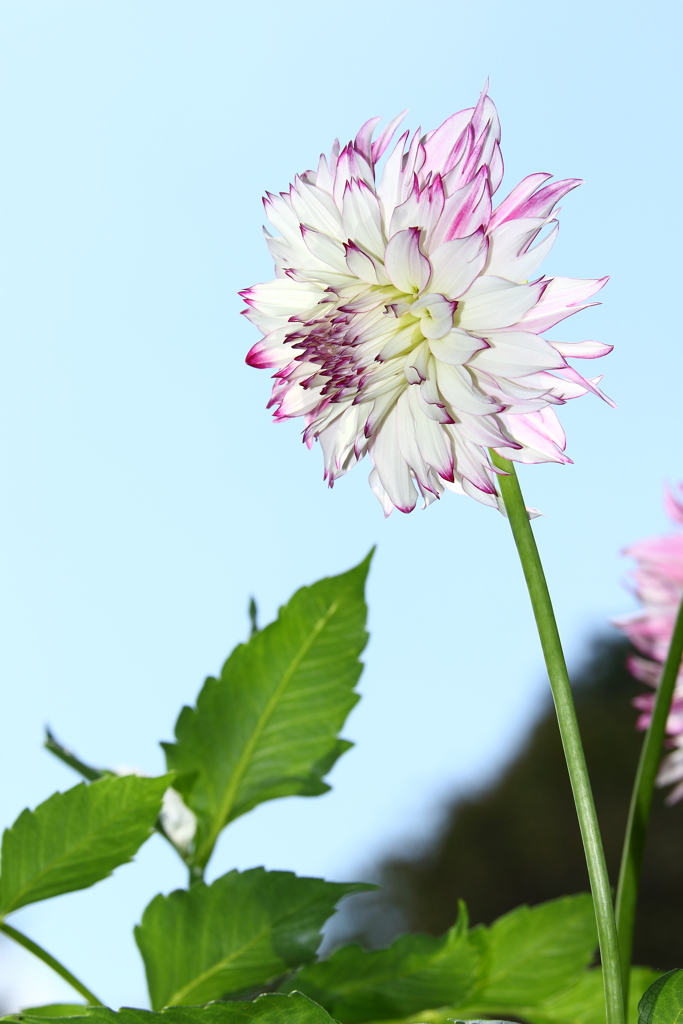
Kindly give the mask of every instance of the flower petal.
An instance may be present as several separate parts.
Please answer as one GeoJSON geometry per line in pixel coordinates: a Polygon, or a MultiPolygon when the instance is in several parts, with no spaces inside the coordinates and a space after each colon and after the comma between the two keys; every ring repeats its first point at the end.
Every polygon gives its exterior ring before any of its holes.
{"type": "Polygon", "coordinates": [[[468,236],[447,241],[430,252],[429,258],[432,268],[432,275],[430,281],[430,291],[440,293],[452,299],[458,298],[468,289],[484,267],[487,256],[487,241],[482,229],[468,236]]]}
{"type": "Polygon", "coordinates": [[[430,340],[429,345],[434,356],[442,362],[457,365],[461,365],[471,360],[475,353],[488,347],[488,343],[483,339],[477,338],[458,328],[454,328],[444,337],[430,340]]]}
{"type": "Polygon", "coordinates": [[[500,278],[489,276],[477,278],[471,287],[460,299],[456,324],[473,333],[485,335],[489,331],[517,324],[536,304],[546,284],[516,284],[500,278]]]}
{"type": "Polygon", "coordinates": [[[547,342],[542,338],[529,332],[501,332],[487,334],[488,348],[476,353],[472,360],[473,368],[504,377],[522,377],[539,370],[559,369],[566,365],[562,356],[547,342]]]}
{"type": "Polygon", "coordinates": [[[414,227],[399,232],[392,237],[387,244],[384,256],[385,270],[392,284],[400,291],[406,293],[417,293],[423,290],[429,281],[431,273],[431,266],[429,260],[421,253],[419,244],[420,233],[418,228],[414,227]]]}

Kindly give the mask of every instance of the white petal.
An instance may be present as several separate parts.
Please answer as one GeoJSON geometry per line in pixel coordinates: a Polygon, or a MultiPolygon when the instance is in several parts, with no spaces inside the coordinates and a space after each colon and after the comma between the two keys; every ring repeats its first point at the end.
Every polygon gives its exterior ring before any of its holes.
{"type": "Polygon", "coordinates": [[[397,412],[395,406],[388,415],[371,446],[373,460],[381,483],[395,507],[404,512],[412,511],[416,505],[417,496],[410,471],[401,453],[398,436],[397,412]]]}
{"type": "Polygon", "coordinates": [[[374,262],[356,244],[351,244],[346,247],[346,266],[352,275],[364,282],[375,285],[379,283],[374,262]]]}
{"type": "Polygon", "coordinates": [[[389,233],[390,236],[401,230],[412,226],[416,226],[423,230],[427,239],[438,223],[444,207],[445,197],[441,179],[437,178],[435,182],[419,191],[416,186],[403,204],[395,209],[391,218],[389,233]]]}
{"type": "Polygon", "coordinates": [[[456,315],[456,324],[476,334],[485,334],[489,330],[513,325],[522,319],[537,302],[543,289],[542,284],[529,285],[515,284],[500,278],[487,276],[477,278],[461,300],[456,315]]]}
{"type": "Polygon", "coordinates": [[[412,387],[407,391],[414,423],[416,441],[423,459],[445,479],[452,480],[453,476],[454,461],[450,437],[440,424],[425,413],[418,388],[412,387]]]}
{"type": "Polygon", "coordinates": [[[501,416],[511,436],[525,447],[514,455],[514,460],[526,463],[554,462],[567,463],[572,461],[562,453],[566,442],[564,432],[554,411],[549,407],[534,413],[519,415],[505,415],[501,416]]]}
{"type": "Polygon", "coordinates": [[[428,363],[430,352],[429,354],[428,342],[424,342],[407,355],[404,364],[404,374],[410,384],[419,384],[426,380],[429,372],[428,363]]]}
{"type": "Polygon", "coordinates": [[[429,258],[432,268],[432,276],[430,280],[430,291],[440,293],[450,298],[455,299],[462,295],[471,285],[483,268],[486,261],[487,245],[483,230],[466,237],[455,239],[444,243],[430,253],[429,258]]]}
{"type": "Polygon", "coordinates": [[[425,338],[436,339],[444,337],[453,328],[453,317],[457,303],[447,299],[441,294],[430,293],[420,297],[410,306],[409,311],[413,316],[420,316],[420,329],[425,338]]]}
{"type": "Polygon", "coordinates": [[[340,273],[347,275],[348,271],[345,258],[344,248],[341,243],[314,229],[302,226],[301,233],[305,244],[310,253],[325,264],[340,273]]]}
{"type": "Polygon", "coordinates": [[[551,178],[551,174],[541,172],[530,175],[523,179],[499,205],[493,213],[490,226],[492,230],[507,218],[513,216],[515,211],[546,181],[551,178]]]}
{"type": "Polygon", "coordinates": [[[474,386],[472,379],[465,368],[444,363],[436,362],[436,374],[439,391],[448,405],[456,414],[461,411],[474,415],[482,416],[497,411],[503,407],[494,404],[491,398],[479,392],[474,386]]]}
{"type": "Polygon", "coordinates": [[[412,178],[407,179],[403,167],[403,158],[405,145],[410,133],[405,132],[400,138],[385,163],[381,179],[377,188],[377,193],[381,206],[385,225],[390,222],[395,207],[405,200],[404,192],[406,179],[408,190],[412,187],[412,178]]]}
{"type": "Polygon", "coordinates": [[[565,365],[563,357],[544,339],[534,334],[525,332],[499,332],[487,335],[489,347],[477,353],[472,360],[473,369],[479,369],[500,376],[521,377],[540,370],[559,369],[565,365]]]}
{"type": "Polygon", "coordinates": [[[568,343],[549,341],[549,344],[553,346],[562,356],[570,358],[586,358],[590,359],[597,358],[607,355],[612,351],[614,346],[591,340],[574,343],[568,343]]]}
{"type": "Polygon", "coordinates": [[[557,227],[540,246],[547,246],[538,253],[538,246],[532,251],[536,254],[533,258],[525,251],[545,225],[549,222],[549,218],[521,218],[517,220],[506,221],[489,234],[489,261],[487,265],[487,274],[517,281],[526,280],[542,262],[553,243],[557,232],[557,227]],[[525,260],[524,269],[529,271],[523,274],[517,272],[522,266],[519,260],[525,260]]]}
{"type": "Polygon", "coordinates": [[[265,211],[269,221],[287,243],[295,249],[304,248],[300,230],[300,221],[292,207],[290,197],[268,194],[264,202],[265,211]]]}
{"type": "Polygon", "coordinates": [[[524,281],[533,278],[551,250],[556,240],[560,224],[556,224],[544,239],[526,252],[521,255],[513,262],[508,265],[507,272],[499,275],[517,281],[524,281]]]}
{"type": "Polygon", "coordinates": [[[487,347],[487,342],[482,339],[474,337],[458,328],[453,328],[446,336],[438,339],[430,340],[430,348],[435,357],[443,362],[455,365],[461,365],[471,359],[474,354],[487,347]]]}
{"type": "Polygon", "coordinates": [[[297,178],[295,186],[291,189],[290,194],[293,208],[300,222],[342,242],[346,240],[343,231],[340,212],[337,208],[332,197],[328,193],[297,178]]]}
{"type": "Polygon", "coordinates": [[[464,437],[474,444],[484,447],[494,447],[498,448],[503,445],[510,444],[510,440],[505,434],[499,421],[500,417],[492,416],[475,416],[459,411],[458,416],[458,422],[453,428],[452,432],[458,437],[464,437]]]}
{"type": "Polygon", "coordinates": [[[404,393],[398,403],[396,409],[396,418],[399,446],[402,456],[415,475],[422,486],[431,489],[430,471],[424,460],[417,441],[414,419],[410,407],[410,401],[408,393],[404,393]]]}
{"type": "Polygon", "coordinates": [[[438,128],[432,131],[425,136],[426,161],[423,169],[425,173],[430,170],[444,174],[450,169],[449,162],[453,157],[456,144],[469,123],[475,108],[468,108],[452,115],[438,128]]]}
{"type": "Polygon", "coordinates": [[[600,279],[574,279],[557,277],[550,280],[546,286],[536,308],[531,309],[523,318],[521,326],[538,334],[550,328],[563,319],[584,308],[588,305],[585,301],[602,288],[608,281],[607,277],[600,279]]]}
{"type": "Polygon", "coordinates": [[[384,249],[384,240],[382,234],[380,206],[376,196],[364,182],[352,181],[347,185],[343,197],[343,228],[346,236],[361,248],[378,257],[382,256],[384,249]]]}
{"type": "Polygon", "coordinates": [[[294,282],[288,278],[283,278],[255,285],[241,293],[249,305],[253,305],[257,310],[272,316],[283,316],[288,317],[310,309],[321,301],[325,296],[324,290],[311,283],[294,282]]]}
{"type": "Polygon", "coordinates": [[[429,281],[431,270],[430,261],[420,252],[419,241],[420,231],[416,228],[410,228],[394,235],[387,244],[384,256],[385,270],[392,284],[400,291],[407,293],[414,293],[422,291],[429,281]]]}
{"type": "Polygon", "coordinates": [[[386,492],[381,482],[376,468],[373,468],[368,478],[371,489],[380,502],[384,511],[385,517],[389,516],[395,507],[386,492]]]}

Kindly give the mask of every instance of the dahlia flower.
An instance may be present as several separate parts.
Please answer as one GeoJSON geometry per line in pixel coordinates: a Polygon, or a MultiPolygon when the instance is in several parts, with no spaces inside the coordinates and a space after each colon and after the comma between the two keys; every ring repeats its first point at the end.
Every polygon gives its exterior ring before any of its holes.
{"type": "MultiPolygon", "coordinates": [[[[643,657],[633,655],[627,664],[633,676],[656,690],[660,681],[663,664],[666,659],[678,609],[683,595],[683,531],[674,534],[647,539],[626,549],[624,554],[637,560],[637,567],[631,575],[634,591],[642,606],[639,611],[613,620],[615,625],[623,630],[643,657]]],[[[657,780],[660,786],[678,783],[668,796],[668,803],[674,803],[683,798],[683,670],[679,675],[667,723],[667,733],[672,751],[663,761],[657,780]]],[[[635,698],[634,704],[641,712],[637,724],[644,731],[649,725],[655,700],[655,693],[646,693],[635,698]]],[[[665,509],[673,522],[683,526],[683,496],[679,497],[667,490],[665,494],[665,509]]],[[[678,487],[683,493],[683,484],[678,487]]]]}
{"type": "Polygon", "coordinates": [[[567,363],[568,358],[592,359],[609,353],[612,347],[592,340],[571,344],[543,339],[542,333],[585,306],[607,280],[535,277],[559,230],[553,212],[558,201],[581,181],[573,178],[547,185],[549,173],[530,174],[495,209],[491,201],[503,178],[499,118],[485,89],[475,107],[455,113],[433,132],[401,135],[378,172],[378,163],[388,149],[403,115],[394,120],[372,141],[379,118],[370,119],[343,150],[336,141],[328,158],[321,155],[317,170],[297,176],[287,192],[265,197],[266,214],[279,235],[266,234],[277,279],[245,289],[246,315],[264,334],[246,356],[250,366],[276,369],[270,405],[277,421],[304,416],[303,438],[309,447],[319,440],[329,486],[367,454],[373,465],[369,480],[387,515],[395,507],[409,513],[421,493],[426,506],[447,488],[496,507],[498,499],[488,448],[520,463],[566,462],[565,437],[553,407],[591,391],[604,399],[596,378],[586,379],[567,363]]]}

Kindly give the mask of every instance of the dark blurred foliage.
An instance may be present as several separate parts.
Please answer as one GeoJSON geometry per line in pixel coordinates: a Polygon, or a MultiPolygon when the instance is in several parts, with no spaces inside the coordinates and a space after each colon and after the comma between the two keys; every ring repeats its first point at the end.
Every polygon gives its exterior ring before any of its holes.
{"type": "MultiPolygon", "coordinates": [[[[521,903],[534,904],[566,894],[588,891],[588,878],[554,711],[549,702],[524,746],[496,781],[480,792],[456,799],[447,809],[439,831],[425,847],[391,855],[369,874],[383,891],[351,899],[343,921],[344,941],[360,941],[371,949],[383,946],[405,930],[441,934],[455,921],[459,896],[467,902],[472,923],[488,923],[521,903]]],[[[616,883],[631,786],[643,737],[635,731],[636,713],[630,702],[644,687],[631,678],[624,664],[630,647],[622,640],[604,639],[595,643],[590,657],[575,677],[575,698],[612,884],[616,883]]],[[[666,970],[683,964],[683,803],[667,808],[662,791],[656,791],[645,860],[636,927],[634,962],[666,970]]]]}

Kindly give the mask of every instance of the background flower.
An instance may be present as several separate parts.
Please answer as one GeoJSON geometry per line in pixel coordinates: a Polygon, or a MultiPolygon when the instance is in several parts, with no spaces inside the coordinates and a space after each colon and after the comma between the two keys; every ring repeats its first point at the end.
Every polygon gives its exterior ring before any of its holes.
{"type": "Polygon", "coordinates": [[[378,176],[377,164],[389,146],[403,115],[397,118],[372,142],[379,117],[366,122],[350,144],[321,158],[317,169],[296,177],[288,192],[265,197],[267,216],[279,235],[266,234],[278,278],[242,291],[248,317],[265,335],[246,356],[251,366],[276,368],[271,403],[276,420],[304,416],[306,444],[320,440],[329,485],[368,453],[374,466],[369,480],[387,515],[395,507],[407,513],[415,507],[418,490],[427,505],[447,488],[497,507],[498,500],[488,447],[517,462],[566,462],[565,437],[553,407],[590,391],[604,398],[596,378],[586,379],[567,363],[567,357],[595,359],[612,349],[592,340],[574,344],[547,341],[540,334],[585,306],[606,281],[533,277],[556,239],[558,225],[552,213],[558,201],[581,181],[573,178],[547,185],[548,173],[529,174],[494,210],[491,199],[503,179],[499,118],[485,89],[475,107],[454,114],[433,132],[401,135],[378,176]]]}
{"type": "MultiPolygon", "coordinates": [[[[683,531],[673,534],[644,540],[626,549],[624,554],[637,560],[637,566],[631,575],[634,591],[642,606],[639,611],[613,620],[614,624],[624,631],[634,645],[645,657],[634,656],[629,659],[629,669],[636,678],[656,689],[660,682],[662,667],[667,655],[677,613],[683,594],[683,531]]],[[[673,803],[683,798],[683,670],[679,675],[667,723],[667,732],[674,749],[663,761],[658,777],[658,785],[678,784],[668,796],[668,802],[673,803]]],[[[644,731],[649,725],[655,700],[655,693],[646,693],[633,700],[641,712],[637,727],[644,731]]],[[[666,489],[664,499],[665,509],[674,523],[683,525],[683,500],[666,489]]]]}

